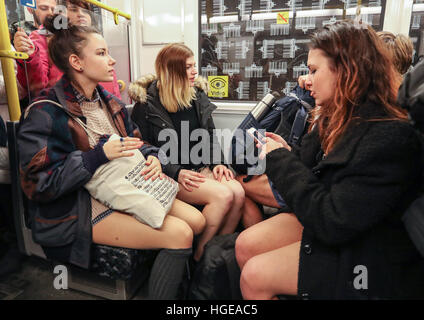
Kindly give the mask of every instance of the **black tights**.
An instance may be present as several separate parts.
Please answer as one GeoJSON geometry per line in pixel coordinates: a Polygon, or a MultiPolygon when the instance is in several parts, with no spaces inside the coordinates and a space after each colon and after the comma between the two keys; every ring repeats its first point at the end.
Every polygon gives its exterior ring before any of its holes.
{"type": "Polygon", "coordinates": [[[192,253],[192,248],[188,248],[186,249],[162,249],[159,253],[154,262],[149,280],[149,298],[153,300],[173,300],[177,299],[178,291],[183,279],[185,266],[192,253]]]}

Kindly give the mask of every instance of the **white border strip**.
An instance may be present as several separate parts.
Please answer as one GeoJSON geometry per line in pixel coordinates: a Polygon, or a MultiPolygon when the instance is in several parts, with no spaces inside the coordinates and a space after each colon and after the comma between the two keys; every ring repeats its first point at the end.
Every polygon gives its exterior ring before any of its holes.
{"type": "Polygon", "coordinates": [[[422,4],[414,4],[413,7],[412,11],[415,12],[424,11],[424,3],[420,3],[422,4]]]}

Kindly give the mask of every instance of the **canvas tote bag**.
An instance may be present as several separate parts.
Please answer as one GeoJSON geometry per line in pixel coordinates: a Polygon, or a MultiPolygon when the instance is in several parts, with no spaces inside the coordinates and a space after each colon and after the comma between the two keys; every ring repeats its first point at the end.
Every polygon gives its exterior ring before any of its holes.
{"type": "MultiPolygon", "coordinates": [[[[146,160],[139,150],[134,150],[134,155],[130,157],[123,157],[115,159],[99,167],[85,187],[93,197],[104,204],[109,208],[131,214],[138,220],[155,228],[160,228],[166,215],[169,211],[174,201],[179,190],[178,183],[171,179],[166,178],[162,179],[157,178],[154,182],[151,178],[146,181],[140,173],[146,166],[145,164],[146,160]]],[[[108,139],[111,140],[119,140],[121,137],[115,134],[108,139]]]]}

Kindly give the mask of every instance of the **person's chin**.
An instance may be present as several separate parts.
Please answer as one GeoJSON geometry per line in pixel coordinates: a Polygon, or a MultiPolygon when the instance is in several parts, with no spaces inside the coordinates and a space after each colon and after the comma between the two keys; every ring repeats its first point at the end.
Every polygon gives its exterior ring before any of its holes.
{"type": "Polygon", "coordinates": [[[89,25],[88,21],[86,20],[79,20],[78,23],[79,26],[88,27],[89,25]]]}
{"type": "Polygon", "coordinates": [[[105,77],[101,80],[98,82],[111,82],[115,79],[114,78],[113,76],[109,76],[105,77]]]}

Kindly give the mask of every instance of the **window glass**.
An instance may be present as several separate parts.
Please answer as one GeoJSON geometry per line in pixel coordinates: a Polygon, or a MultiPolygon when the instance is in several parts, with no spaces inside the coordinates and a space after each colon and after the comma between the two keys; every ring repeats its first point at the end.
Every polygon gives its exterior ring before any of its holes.
{"type": "Polygon", "coordinates": [[[413,3],[411,18],[410,30],[409,35],[414,45],[415,53],[415,61],[420,60],[424,55],[424,39],[423,35],[424,29],[424,0],[414,0],[413,3]]]}
{"type": "MultiPolygon", "coordinates": [[[[358,12],[358,1],[352,0],[228,0],[201,0],[200,5],[201,24],[200,37],[200,61],[199,74],[209,79],[211,90],[209,97],[219,100],[258,101],[269,92],[276,91],[283,93],[287,93],[295,86],[300,75],[307,73],[308,34],[325,25],[346,18],[355,18],[358,12]]],[[[363,0],[360,12],[361,19],[374,27],[377,31],[382,30],[386,0],[367,1],[363,0]]]]}

